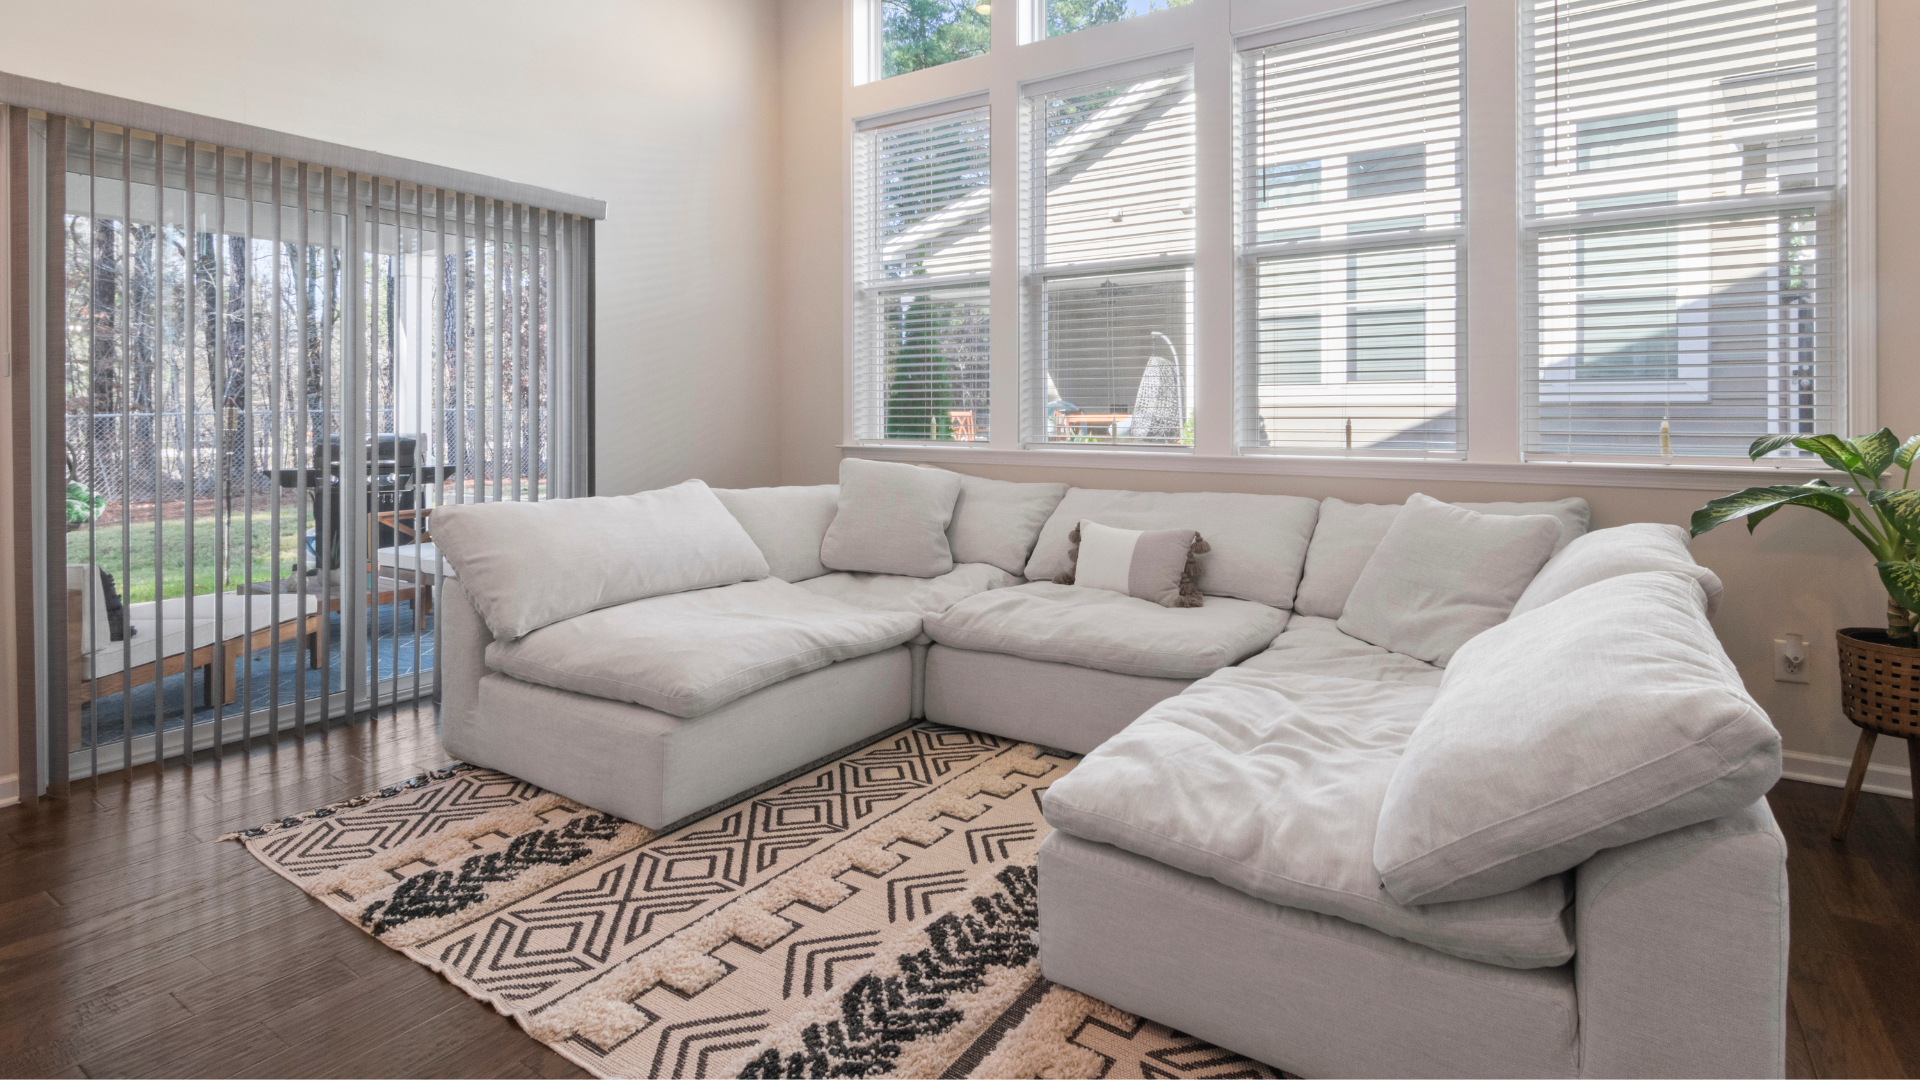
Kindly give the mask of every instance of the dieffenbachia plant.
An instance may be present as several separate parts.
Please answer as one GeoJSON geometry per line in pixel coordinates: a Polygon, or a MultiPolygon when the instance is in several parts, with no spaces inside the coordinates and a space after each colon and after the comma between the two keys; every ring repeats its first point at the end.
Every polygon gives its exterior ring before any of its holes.
{"type": "Polygon", "coordinates": [[[1807,506],[1835,519],[1872,553],[1888,596],[1887,625],[1890,643],[1912,647],[1917,645],[1914,612],[1920,611],[1920,563],[1916,563],[1916,548],[1920,546],[1920,492],[1911,488],[1911,471],[1920,448],[1920,434],[1901,442],[1888,428],[1853,440],[1825,434],[1810,436],[1774,435],[1755,440],[1748,452],[1754,461],[1789,445],[1818,456],[1829,468],[1847,475],[1857,487],[1836,487],[1819,478],[1803,484],[1754,487],[1712,500],[1691,516],[1691,535],[1698,536],[1730,520],[1745,518],[1749,531],[1785,506],[1807,506]],[[1881,479],[1892,467],[1902,470],[1900,487],[1888,487],[1881,479]]]}

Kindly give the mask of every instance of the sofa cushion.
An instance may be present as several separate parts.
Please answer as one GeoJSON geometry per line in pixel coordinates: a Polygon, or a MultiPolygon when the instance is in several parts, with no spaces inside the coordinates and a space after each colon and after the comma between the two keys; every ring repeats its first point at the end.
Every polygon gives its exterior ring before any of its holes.
{"type": "Polygon", "coordinates": [[[1444,668],[1377,646],[1341,632],[1333,619],[1294,614],[1270,648],[1243,661],[1240,667],[1258,671],[1344,677],[1364,680],[1438,686],[1444,674],[1444,668]]]}
{"type": "Polygon", "coordinates": [[[846,572],[834,572],[799,583],[803,589],[862,609],[905,612],[921,617],[945,611],[955,603],[979,593],[1020,584],[1020,579],[998,567],[983,563],[963,563],[946,574],[931,578],[846,572]]]}
{"type": "Polygon", "coordinates": [[[1055,576],[1054,583],[1101,588],[1171,607],[1200,607],[1203,603],[1198,583],[1198,558],[1211,548],[1193,529],[1143,531],[1110,527],[1088,520],[1069,533],[1071,569],[1055,576]]]}
{"type": "Polygon", "coordinates": [[[1015,575],[1021,575],[1043,526],[1068,489],[1064,483],[1013,483],[960,474],[960,489],[948,535],[955,563],[988,563],[1015,575]]]}
{"type": "Polygon", "coordinates": [[[525,681],[637,704],[679,717],[697,717],[760,688],[840,660],[870,654],[906,642],[919,632],[920,619],[911,613],[863,610],[775,578],[653,598],[583,614],[544,628],[516,641],[495,641],[485,649],[488,666],[525,681]]]}
{"type": "Polygon", "coordinates": [[[838,485],[821,485],[734,489],[714,489],[715,496],[740,523],[766,557],[772,576],[795,583],[829,572],[819,559],[824,535],[837,513],[838,485]]]}
{"type": "Polygon", "coordinates": [[[1551,878],[1493,898],[1454,904],[1405,907],[1381,889],[1373,863],[1374,827],[1388,783],[1406,741],[1437,691],[1433,687],[1233,669],[1218,673],[1154,707],[1095,750],[1043,794],[1048,822],[1071,835],[1124,849],[1280,905],[1342,918],[1458,956],[1515,968],[1564,964],[1573,952],[1566,877],[1551,878]]]}
{"type": "Polygon", "coordinates": [[[1686,574],[1702,584],[1709,618],[1717,609],[1723,586],[1716,573],[1696,563],[1690,554],[1687,530],[1676,525],[1657,523],[1636,523],[1586,534],[1552,556],[1515,603],[1511,618],[1552,602],[1592,583],[1627,574],[1654,571],[1670,571],[1686,574]]]}
{"type": "Polygon", "coordinates": [[[446,505],[435,508],[432,527],[435,544],[456,570],[477,611],[497,637],[511,639],[584,613],[649,597],[767,577],[768,561],[740,524],[702,481],[690,480],[674,486],[626,496],[446,505]]]}
{"type": "Polygon", "coordinates": [[[1706,619],[1704,591],[1694,577],[1669,571],[1611,577],[1483,633],[1458,652],[1388,787],[1374,847],[1375,864],[1389,893],[1406,903],[1470,899],[1500,893],[1578,865],[1596,852],[1734,812],[1759,799],[1781,775],[1779,734],[1748,693],[1706,619]]]}
{"type": "Polygon", "coordinates": [[[850,458],[841,461],[837,513],[824,535],[820,556],[822,564],[833,570],[929,577],[945,574],[953,568],[954,560],[947,535],[960,489],[959,474],[937,469],[925,469],[906,464],[850,458]]]}
{"type": "Polygon", "coordinates": [[[1516,600],[1548,557],[1560,532],[1556,519],[1542,515],[1511,517],[1478,513],[1415,494],[1408,499],[1359,577],[1337,624],[1341,632],[1418,659],[1445,666],[1455,651],[1471,637],[1505,620],[1516,600]]]}
{"type": "Polygon", "coordinates": [[[1169,493],[1070,488],[1043,529],[1025,573],[1028,580],[1045,581],[1070,568],[1068,534],[1081,520],[1093,520],[1105,525],[1136,530],[1194,529],[1209,542],[1212,551],[1200,557],[1201,589],[1205,595],[1233,597],[1289,609],[1318,510],[1316,501],[1297,497],[1225,493],[1169,493]]]}
{"type": "MultiPolygon", "coordinates": [[[[1338,619],[1358,577],[1401,509],[1399,504],[1354,504],[1332,497],[1322,501],[1293,608],[1301,614],[1338,619]]],[[[1560,522],[1561,534],[1554,550],[1561,550],[1589,529],[1589,510],[1585,499],[1572,498],[1551,502],[1524,503],[1506,502],[1452,504],[1477,512],[1502,516],[1552,515],[1560,522]]]]}
{"type": "Polygon", "coordinates": [[[1286,624],[1287,613],[1265,605],[1229,599],[1214,600],[1199,608],[1171,608],[1109,591],[1048,583],[1033,583],[976,595],[926,619],[926,633],[940,644],[1156,678],[1197,679],[1267,647],[1286,624]]]}

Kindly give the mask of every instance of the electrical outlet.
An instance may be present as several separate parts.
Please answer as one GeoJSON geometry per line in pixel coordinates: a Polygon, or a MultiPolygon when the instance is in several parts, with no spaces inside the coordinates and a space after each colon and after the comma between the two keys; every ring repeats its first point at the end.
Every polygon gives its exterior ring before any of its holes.
{"type": "Polygon", "coordinates": [[[1809,681],[1807,673],[1808,661],[1806,645],[1801,634],[1790,633],[1774,641],[1774,652],[1775,656],[1774,675],[1776,681],[1805,683],[1809,681]]]}

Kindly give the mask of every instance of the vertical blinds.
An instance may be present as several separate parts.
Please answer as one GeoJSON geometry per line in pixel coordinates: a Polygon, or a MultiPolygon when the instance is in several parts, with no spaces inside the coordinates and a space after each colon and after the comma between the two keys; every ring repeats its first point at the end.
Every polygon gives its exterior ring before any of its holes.
{"type": "Polygon", "coordinates": [[[859,232],[857,253],[856,430],[861,438],[985,441],[989,432],[989,116],[983,107],[862,132],[858,141],[856,210],[859,232]]]}
{"type": "Polygon", "coordinates": [[[1026,442],[1190,446],[1192,395],[1192,262],[1195,239],[1195,104],[1191,68],[1185,68],[1035,95],[1029,102],[1030,168],[1026,397],[1031,402],[1026,442]]]}
{"type": "Polygon", "coordinates": [[[1241,447],[1315,453],[1457,455],[1457,244],[1460,233],[1461,20],[1452,12],[1416,21],[1278,44],[1243,54],[1245,134],[1241,250],[1242,330],[1238,422],[1241,447]]]}
{"type": "Polygon", "coordinates": [[[1523,120],[1528,303],[1522,305],[1527,453],[1536,458],[1683,456],[1738,458],[1759,435],[1826,431],[1840,420],[1842,287],[1836,191],[1839,123],[1835,0],[1533,0],[1526,9],[1523,120]]]}

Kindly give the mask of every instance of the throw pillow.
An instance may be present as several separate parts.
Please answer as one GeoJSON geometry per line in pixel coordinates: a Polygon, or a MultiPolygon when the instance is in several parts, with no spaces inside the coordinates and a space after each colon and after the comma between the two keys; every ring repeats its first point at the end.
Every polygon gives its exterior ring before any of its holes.
{"type": "Polygon", "coordinates": [[[1578,865],[1597,852],[1735,812],[1759,800],[1781,775],[1780,735],[1750,696],[1705,617],[1705,592],[1690,574],[1660,571],[1608,578],[1507,622],[1462,646],[1389,781],[1376,832],[1374,862],[1388,893],[1404,904],[1426,904],[1497,895],[1578,865]]]}
{"type": "Polygon", "coordinates": [[[1058,483],[1013,483],[961,474],[959,494],[947,534],[955,563],[988,563],[1017,576],[1022,575],[1040,531],[1067,491],[1067,485],[1058,483]]]}
{"type": "Polygon", "coordinates": [[[1080,522],[1070,534],[1070,568],[1056,575],[1053,583],[1109,590],[1169,607],[1201,607],[1203,602],[1199,582],[1201,572],[1198,557],[1212,549],[1194,529],[1142,531],[1110,527],[1088,520],[1080,522]]]}
{"type": "Polygon", "coordinates": [[[1692,560],[1686,530],[1674,524],[1635,523],[1586,534],[1559,552],[1545,564],[1514,605],[1511,618],[1542,607],[1585,586],[1625,574],[1662,570],[1684,573],[1700,582],[1707,598],[1707,613],[1710,618],[1716,611],[1723,586],[1716,574],[1692,560]]]}
{"type": "Polygon", "coordinates": [[[1409,497],[1360,574],[1336,626],[1347,635],[1444,667],[1458,648],[1479,633],[1506,620],[1515,602],[1552,552],[1561,530],[1557,519],[1546,515],[1514,517],[1484,514],[1440,502],[1418,493],[1409,497]]]}
{"type": "Polygon", "coordinates": [[[952,571],[954,561],[947,535],[961,487],[959,474],[905,464],[849,458],[841,462],[837,514],[822,539],[821,563],[834,570],[933,577],[952,571]]]}

